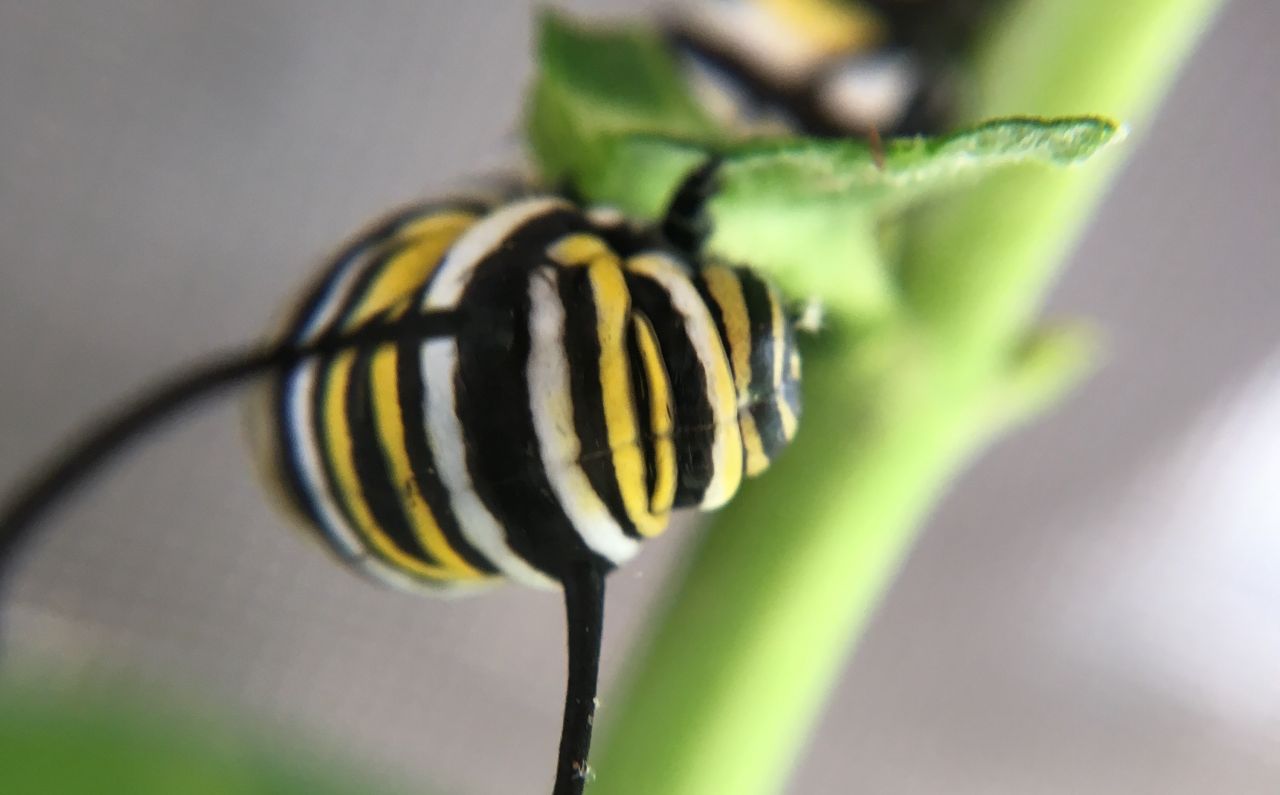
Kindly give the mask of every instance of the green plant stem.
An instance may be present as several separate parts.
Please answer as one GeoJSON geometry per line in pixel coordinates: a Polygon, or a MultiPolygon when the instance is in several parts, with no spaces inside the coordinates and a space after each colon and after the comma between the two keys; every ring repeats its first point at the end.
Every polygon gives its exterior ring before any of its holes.
{"type": "MultiPolygon", "coordinates": [[[[804,414],[805,433],[762,483],[753,483],[719,515],[691,561],[690,571],[673,596],[652,647],[625,701],[603,713],[621,717],[609,733],[595,793],[775,793],[796,756],[846,654],[850,639],[861,632],[911,541],[911,532],[971,442],[977,422],[963,407],[932,400],[924,383],[909,379],[863,378],[866,361],[837,338],[824,340],[822,351],[808,351],[809,389],[827,394],[894,394],[893,406],[819,401],[804,414]]],[[[907,362],[912,350],[904,345],[896,358],[907,362]]]]}
{"type": "MultiPolygon", "coordinates": [[[[964,194],[961,200],[945,203],[922,215],[907,237],[903,263],[909,302],[931,329],[945,367],[984,376],[981,365],[1005,355],[1027,327],[1062,258],[1083,227],[1132,143],[1106,151],[1083,167],[1071,169],[1024,168],[997,173],[964,194]]],[[[1110,116],[1140,130],[1220,0],[1027,0],[1016,5],[978,53],[975,98],[967,113],[968,121],[1016,113],[1051,116],[1085,111],[1110,116]]]]}
{"type": "MultiPolygon", "coordinates": [[[[594,762],[600,771],[592,795],[770,795],[780,789],[856,636],[864,628],[914,537],[914,529],[957,466],[991,436],[990,405],[1007,376],[1003,369],[1023,338],[1053,269],[1097,201],[1117,161],[1057,174],[1024,170],[997,177],[922,220],[904,254],[909,312],[889,319],[871,339],[828,334],[806,351],[806,411],[796,448],[717,517],[671,595],[648,649],[640,653],[628,690],[601,713],[613,719],[594,762]]],[[[1212,0],[1025,0],[993,36],[980,61],[978,116],[1012,113],[1108,113],[1127,121],[1146,116],[1216,3],[1212,0]]]]}

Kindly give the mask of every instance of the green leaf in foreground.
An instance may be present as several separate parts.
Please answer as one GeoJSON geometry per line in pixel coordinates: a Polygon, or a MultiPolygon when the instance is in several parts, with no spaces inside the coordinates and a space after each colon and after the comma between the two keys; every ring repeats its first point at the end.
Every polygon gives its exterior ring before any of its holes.
{"type": "MultiPolygon", "coordinates": [[[[598,166],[575,186],[587,201],[618,207],[632,218],[656,221],[686,176],[710,157],[720,157],[716,194],[709,204],[715,230],[707,251],[712,255],[766,270],[792,295],[820,297],[831,310],[865,322],[891,310],[894,292],[888,273],[877,258],[854,257],[851,252],[862,251],[880,219],[915,200],[963,184],[1010,165],[1034,161],[1059,166],[1082,163],[1120,135],[1116,123],[1092,116],[1046,119],[1020,117],[993,120],[946,136],[893,139],[877,152],[863,139],[790,138],[714,144],[646,133],[627,133],[606,139],[598,166]]],[[[559,146],[572,152],[577,135],[566,130],[559,146]]]]}
{"type": "Polygon", "coordinates": [[[168,710],[153,710],[121,696],[51,695],[10,686],[0,696],[0,790],[15,795],[374,795],[390,795],[393,790],[374,783],[281,743],[269,742],[187,715],[180,716],[168,710]]]}
{"type": "Polygon", "coordinates": [[[1057,165],[1082,163],[1117,136],[1118,126],[1110,120],[1089,116],[1058,118],[1015,117],[991,120],[948,135],[891,139],[879,153],[864,139],[819,139],[797,138],[732,145],[725,151],[722,182],[728,196],[769,197],[781,202],[812,197],[844,197],[868,203],[913,198],[923,192],[943,189],[1009,164],[1036,161],[1057,165]]]}
{"type": "Polygon", "coordinates": [[[747,144],[731,148],[724,156],[717,195],[710,204],[715,230],[709,246],[711,254],[767,270],[792,296],[817,296],[836,312],[844,312],[852,320],[863,322],[892,310],[896,289],[879,259],[866,257],[862,239],[873,234],[880,219],[913,201],[964,184],[1011,165],[1032,162],[1061,166],[1084,162],[1117,137],[1116,123],[1091,116],[1053,119],[1016,118],[993,120],[947,136],[890,140],[879,154],[860,139],[824,140],[803,139],[747,144]]]}

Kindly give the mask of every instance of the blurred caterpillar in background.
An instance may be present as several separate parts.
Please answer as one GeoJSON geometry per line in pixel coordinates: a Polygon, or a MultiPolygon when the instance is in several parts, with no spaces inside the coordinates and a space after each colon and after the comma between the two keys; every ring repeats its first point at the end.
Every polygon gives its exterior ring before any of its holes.
{"type": "Polygon", "coordinates": [[[865,3],[836,0],[703,0],[673,8],[665,23],[665,36],[682,58],[696,96],[722,123],[739,129],[766,132],[793,131],[824,137],[934,133],[943,130],[953,117],[960,88],[959,64],[981,24],[1002,5],[1003,0],[871,0],[865,3]]]}

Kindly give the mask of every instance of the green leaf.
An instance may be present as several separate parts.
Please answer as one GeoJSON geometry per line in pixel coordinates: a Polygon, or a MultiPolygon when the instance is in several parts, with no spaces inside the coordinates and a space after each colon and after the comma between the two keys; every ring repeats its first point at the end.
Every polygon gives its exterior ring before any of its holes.
{"type": "Polygon", "coordinates": [[[554,12],[544,13],[539,27],[538,72],[527,111],[529,140],[543,175],[552,183],[569,180],[580,190],[594,190],[594,184],[615,161],[612,149],[618,142],[636,133],[661,135],[706,143],[719,139],[720,132],[690,94],[677,62],[658,34],[651,27],[583,27],[554,12]]]}
{"type": "Polygon", "coordinates": [[[1115,122],[1089,116],[1057,118],[1016,117],[992,120],[946,136],[891,139],[879,153],[862,138],[828,139],[793,137],[716,144],[650,134],[629,134],[611,142],[612,151],[588,198],[613,205],[643,218],[654,219],[688,170],[713,155],[721,157],[718,203],[762,203],[776,207],[790,207],[797,201],[804,203],[838,201],[848,206],[868,205],[878,213],[939,190],[949,188],[1011,164],[1036,161],[1059,166],[1079,164],[1121,136],[1115,122]]]}
{"type": "Polygon", "coordinates": [[[792,295],[820,297],[834,310],[864,324],[891,311],[896,301],[890,275],[878,258],[856,257],[851,252],[864,250],[863,238],[874,233],[876,223],[887,214],[932,193],[965,183],[1012,164],[1036,161],[1060,166],[1081,163],[1118,136],[1116,124],[1093,116],[1055,119],[1012,118],[990,121],[950,135],[890,140],[879,155],[861,139],[822,140],[795,139],[734,145],[724,155],[719,177],[719,192],[710,204],[715,233],[710,242],[711,254],[758,267],[773,274],[792,295]]]}
{"type": "Polygon", "coordinates": [[[716,195],[709,204],[715,230],[708,249],[711,255],[756,267],[772,274],[791,295],[819,297],[830,309],[864,325],[891,312],[895,301],[889,275],[879,259],[861,256],[881,217],[923,196],[973,180],[1007,165],[1035,161],[1062,166],[1082,162],[1120,135],[1114,122],[1094,117],[1044,119],[1018,117],[990,121],[947,136],[891,139],[878,154],[864,139],[791,138],[716,144],[647,133],[600,136],[592,174],[574,183],[587,201],[615,206],[634,219],[657,221],[684,178],[711,156],[721,157],[716,195]]]}
{"type": "Polygon", "coordinates": [[[1016,117],[989,121],[946,136],[904,138],[887,141],[879,158],[869,144],[861,139],[795,139],[744,144],[733,147],[725,154],[722,178],[725,195],[740,200],[765,199],[779,204],[812,198],[841,197],[869,203],[888,199],[898,201],[914,198],[927,191],[942,189],[1009,164],[1032,161],[1066,166],[1084,161],[1117,136],[1116,123],[1096,117],[1074,117],[1050,119],[1016,117]]]}

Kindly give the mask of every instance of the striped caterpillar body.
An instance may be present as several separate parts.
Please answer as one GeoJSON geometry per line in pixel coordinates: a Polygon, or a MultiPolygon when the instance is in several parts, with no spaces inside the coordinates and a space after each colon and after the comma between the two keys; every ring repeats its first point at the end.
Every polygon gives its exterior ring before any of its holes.
{"type": "Polygon", "coordinates": [[[301,345],[330,333],[348,333],[371,321],[419,310],[456,311],[463,318],[451,334],[424,341],[408,339],[371,349],[318,357],[278,377],[270,397],[268,470],[304,519],[344,560],[394,586],[436,588],[472,584],[500,577],[545,588],[561,582],[568,561],[587,561],[607,571],[633,557],[643,539],[663,532],[673,507],[719,508],[733,495],[744,475],[760,473],[797,431],[800,364],[787,315],[776,289],[748,269],[690,262],[655,235],[634,229],[610,213],[584,211],[557,197],[533,197],[492,208],[466,203],[425,205],[403,211],[341,252],[302,305],[285,336],[288,344],[301,345]]]}

